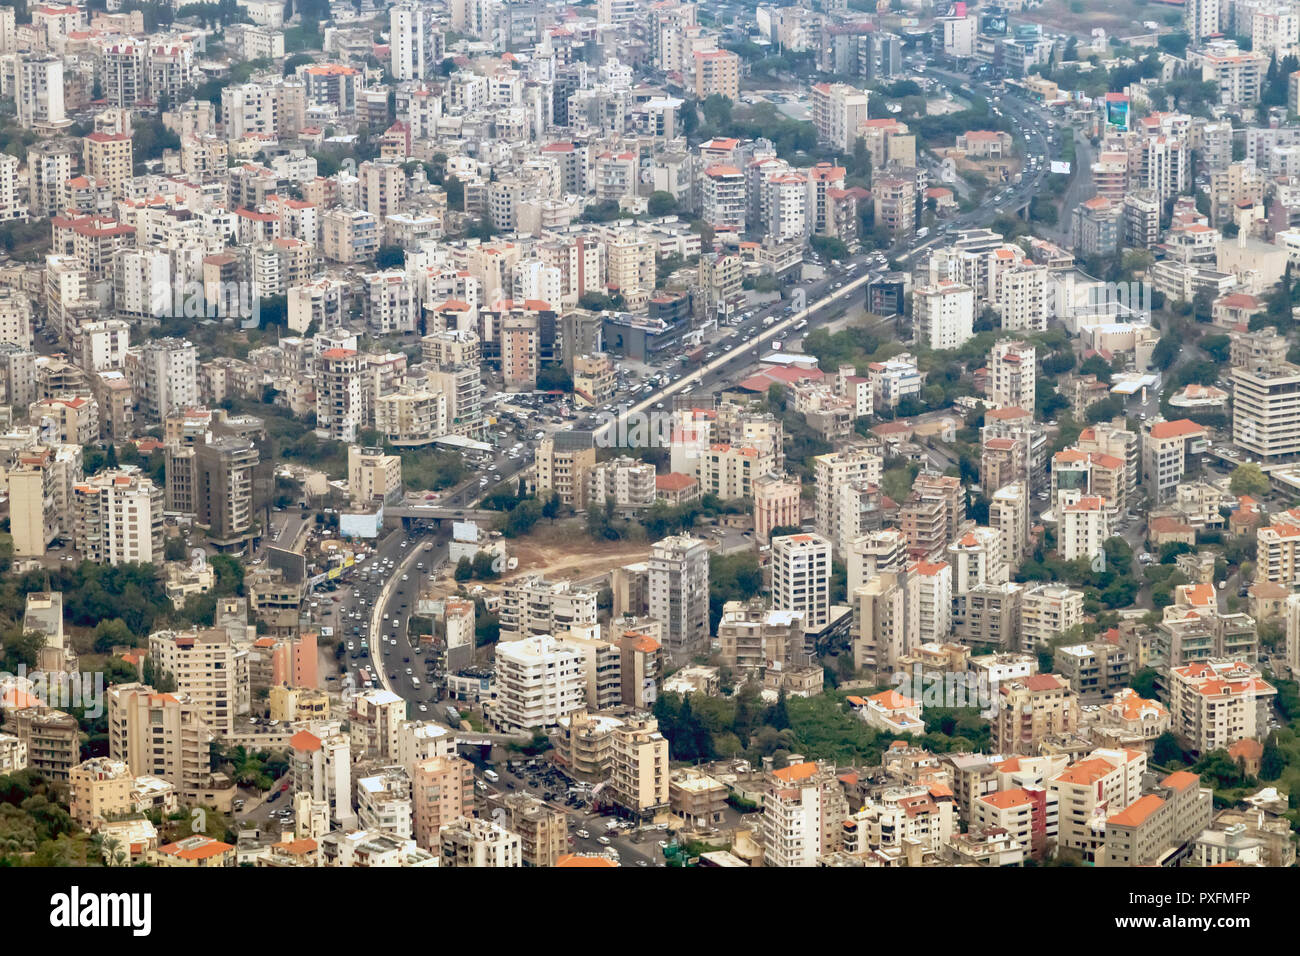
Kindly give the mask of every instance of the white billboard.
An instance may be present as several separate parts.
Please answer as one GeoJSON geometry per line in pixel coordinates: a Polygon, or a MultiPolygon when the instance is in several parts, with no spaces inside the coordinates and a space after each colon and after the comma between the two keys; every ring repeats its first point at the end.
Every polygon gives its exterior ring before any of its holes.
{"type": "Polygon", "coordinates": [[[1052,161],[1050,165],[1050,171],[1055,174],[1070,174],[1071,170],[1071,163],[1064,161],[1052,161]]]}

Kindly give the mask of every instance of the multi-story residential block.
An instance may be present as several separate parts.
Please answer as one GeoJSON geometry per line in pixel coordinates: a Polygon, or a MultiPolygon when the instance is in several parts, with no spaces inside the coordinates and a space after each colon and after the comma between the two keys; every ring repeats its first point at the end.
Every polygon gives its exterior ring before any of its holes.
{"type": "Polygon", "coordinates": [[[137,412],[146,420],[160,422],[177,411],[200,404],[198,376],[197,350],[189,340],[170,338],[153,339],[127,349],[125,367],[130,379],[137,406],[137,412]]]}
{"type": "Polygon", "coordinates": [[[973,336],[975,305],[974,290],[969,286],[944,279],[938,285],[918,287],[913,294],[913,319],[918,340],[933,350],[950,350],[960,347],[973,336]]]}
{"type": "Polygon", "coordinates": [[[1134,866],[1173,865],[1190,851],[1189,844],[1210,825],[1213,814],[1213,795],[1210,788],[1200,786],[1200,779],[1195,773],[1180,771],[1164,777],[1154,792],[1143,795],[1119,812],[1106,818],[1104,847],[1097,855],[1098,864],[1106,866],[1134,866]]]}
{"type": "Polygon", "coordinates": [[[756,477],[752,483],[754,506],[755,537],[763,544],[769,543],[770,532],[775,528],[788,528],[800,526],[801,520],[800,511],[801,485],[798,479],[782,474],[770,473],[756,477]]]}
{"type": "Polygon", "coordinates": [[[352,348],[328,348],[317,356],[317,377],[316,432],[319,437],[351,443],[356,441],[358,433],[365,423],[363,414],[361,356],[352,348]]]}
{"type": "Polygon", "coordinates": [[[1025,342],[1005,340],[995,344],[989,355],[988,363],[989,375],[989,399],[1000,406],[1020,407],[1033,413],[1036,406],[1036,349],[1025,342]]]}
{"type": "Polygon", "coordinates": [[[1020,623],[1021,647],[1032,650],[1066,634],[1072,629],[1082,623],[1084,618],[1084,593],[1061,585],[1039,584],[1025,589],[1021,594],[1020,609],[1020,623]]]}
{"type": "Polygon", "coordinates": [[[1083,495],[1078,492],[1064,492],[1061,496],[1061,514],[1058,550],[1064,560],[1070,561],[1082,558],[1091,561],[1096,561],[1104,552],[1103,544],[1111,535],[1111,522],[1110,511],[1104,499],[1094,495],[1083,495]]]}
{"type": "Polygon", "coordinates": [[[793,612],[801,616],[805,631],[818,631],[829,622],[831,562],[831,542],[816,534],[797,534],[772,538],[772,590],[773,606],[776,610],[793,612]]]}
{"type": "Polygon", "coordinates": [[[467,816],[473,807],[473,764],[454,755],[440,755],[419,760],[408,770],[411,782],[414,839],[417,845],[432,852],[441,852],[441,831],[467,816]]]}
{"type": "Polygon", "coordinates": [[[613,730],[611,745],[611,770],[610,785],[613,801],[626,812],[637,818],[647,819],[669,805],[669,742],[658,729],[658,722],[651,716],[628,721],[613,730]]]}
{"type": "MultiPolygon", "coordinates": [[[[1173,493],[1177,485],[1183,481],[1188,456],[1203,448],[1207,432],[1205,428],[1187,418],[1173,422],[1161,421],[1150,423],[1144,430],[1142,444],[1142,475],[1152,499],[1158,502],[1167,500],[1173,493]]],[[[1240,397],[1235,406],[1240,409],[1240,397]]],[[[1241,370],[1234,370],[1234,375],[1241,370]]]]}
{"type": "Polygon", "coordinates": [[[1073,733],[1078,728],[1079,708],[1077,697],[1063,678],[1050,674],[1037,674],[1026,678],[1002,683],[998,688],[995,716],[992,721],[993,747],[1000,753],[1036,753],[1043,740],[1050,736],[1073,733]]]}
{"type": "Polygon", "coordinates": [[[712,95],[720,95],[734,102],[739,98],[740,59],[738,55],[728,50],[694,51],[695,94],[697,99],[701,101],[712,95]]]}
{"type": "Polygon", "coordinates": [[[1258,739],[1267,732],[1270,701],[1278,691],[1265,681],[1255,667],[1241,660],[1213,658],[1203,662],[1170,669],[1169,681],[1169,707],[1172,729],[1192,750],[1203,754],[1245,739],[1258,739]]]}
{"type": "Polygon", "coordinates": [[[841,529],[841,512],[838,501],[838,490],[847,483],[860,479],[878,486],[883,476],[883,461],[878,455],[860,446],[818,456],[813,460],[816,486],[815,509],[815,526],[818,534],[830,541],[843,553],[847,552],[849,544],[844,531],[857,529],[841,529]]]}
{"type": "Polygon", "coordinates": [[[709,561],[708,548],[703,540],[687,535],[676,535],[663,539],[652,546],[649,562],[648,599],[649,615],[664,624],[663,642],[668,654],[677,659],[691,656],[709,636],[709,561]]]}
{"type": "Polygon", "coordinates": [[[500,612],[501,642],[509,642],[542,635],[553,635],[597,624],[597,605],[598,593],[596,589],[574,585],[570,582],[548,582],[540,574],[528,574],[509,583],[502,593],[500,612]]]}
{"type": "Polygon", "coordinates": [[[848,814],[847,802],[835,779],[832,766],[820,763],[804,762],[767,773],[768,791],[764,794],[761,830],[764,847],[764,866],[815,867],[819,857],[838,848],[838,835],[848,814]]]}
{"type": "Polygon", "coordinates": [[[152,481],[136,473],[121,471],[109,471],[100,473],[75,486],[72,493],[74,544],[84,559],[99,564],[156,563],[161,561],[163,550],[163,489],[154,485],[152,481]]]}
{"type": "Polygon", "coordinates": [[[585,708],[586,685],[581,656],[576,650],[566,648],[547,634],[503,643],[498,648],[496,660],[496,680],[498,695],[489,715],[496,725],[509,732],[526,731],[558,726],[559,720],[585,708]]]}
{"type": "Polygon", "coordinates": [[[868,118],[868,92],[856,89],[846,84],[832,84],[820,83],[813,86],[810,92],[810,107],[819,142],[841,152],[851,153],[860,134],[861,128],[868,118]]]}
{"type": "Polygon", "coordinates": [[[595,466],[596,452],[589,433],[562,432],[544,438],[537,448],[535,459],[538,495],[555,494],[564,505],[577,509],[585,508],[589,483],[587,473],[595,466]]]}
{"type": "Polygon", "coordinates": [[[149,653],[159,671],[169,674],[174,681],[178,692],[192,701],[198,718],[212,733],[227,734],[232,732],[236,715],[247,710],[248,680],[246,666],[241,666],[239,652],[224,629],[213,628],[186,632],[161,631],[149,636],[149,653]]]}
{"type": "Polygon", "coordinates": [[[1233,387],[1233,442],[1249,455],[1268,459],[1300,454],[1300,431],[1295,427],[1300,420],[1300,367],[1285,362],[1264,368],[1234,367],[1231,372],[1233,387]]]}
{"type": "Polygon", "coordinates": [[[521,836],[494,822],[477,818],[464,818],[453,823],[440,831],[442,867],[491,867],[498,868],[523,867],[521,836]]]}

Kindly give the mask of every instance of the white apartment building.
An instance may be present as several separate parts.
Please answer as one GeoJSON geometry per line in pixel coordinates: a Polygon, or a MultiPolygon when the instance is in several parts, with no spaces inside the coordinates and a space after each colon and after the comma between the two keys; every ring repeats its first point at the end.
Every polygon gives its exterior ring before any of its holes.
{"type": "Polygon", "coordinates": [[[823,836],[822,788],[817,778],[815,764],[803,763],[772,772],[773,786],[764,796],[761,829],[764,847],[763,865],[777,867],[815,867],[822,850],[823,836]]]}
{"type": "Polygon", "coordinates": [[[831,542],[816,534],[796,534],[772,538],[771,548],[772,598],[774,610],[800,613],[806,631],[818,631],[829,622],[831,559],[831,542]]]}
{"type": "Polygon", "coordinates": [[[355,350],[343,348],[329,348],[317,355],[317,416],[316,433],[318,437],[351,443],[356,441],[359,430],[365,426],[362,387],[361,358],[355,350]]]}
{"type": "Polygon", "coordinates": [[[1004,340],[995,344],[991,350],[988,358],[989,382],[989,399],[1000,407],[1019,407],[1033,413],[1036,405],[1036,352],[1035,347],[1022,341],[1004,340]]]}
{"type": "Polygon", "coordinates": [[[416,447],[428,445],[447,433],[447,397],[441,392],[415,387],[403,386],[398,392],[375,398],[375,428],[395,447],[416,447]]]}
{"type": "Polygon", "coordinates": [[[946,279],[933,286],[918,287],[913,294],[913,322],[917,341],[936,351],[957,349],[974,335],[975,297],[973,288],[946,279]]]}
{"type": "Polygon", "coordinates": [[[64,64],[61,57],[38,54],[22,54],[17,57],[15,99],[18,124],[25,128],[54,130],[67,127],[70,123],[65,111],[64,88],[64,64]]]}
{"type": "Polygon", "coordinates": [[[437,22],[432,8],[416,3],[400,3],[389,9],[391,67],[392,75],[399,81],[432,79],[445,56],[445,41],[443,33],[435,27],[437,22]]]}
{"type": "Polygon", "coordinates": [[[795,172],[772,177],[765,184],[765,198],[763,204],[766,234],[778,240],[802,239],[808,232],[808,185],[805,177],[795,172]]]}
{"type": "Polygon", "coordinates": [[[1091,562],[1103,553],[1103,544],[1111,536],[1110,525],[1110,512],[1104,500],[1097,496],[1085,496],[1076,491],[1067,491],[1060,494],[1062,503],[1059,527],[1058,549],[1063,559],[1069,561],[1084,557],[1091,562]]]}
{"type": "Polygon", "coordinates": [[[358,825],[365,829],[381,831],[402,840],[412,839],[413,834],[413,813],[411,781],[404,767],[385,768],[381,773],[357,779],[358,825]]]}
{"type": "Polygon", "coordinates": [[[921,561],[912,565],[908,572],[916,577],[919,600],[918,611],[919,630],[916,639],[918,643],[945,642],[953,631],[953,568],[946,562],[931,562],[921,561]]]}
{"type": "Polygon", "coordinates": [[[72,350],[78,365],[87,373],[92,373],[122,368],[125,364],[126,354],[130,344],[130,324],[115,318],[82,324],[73,333],[72,350]]]}
{"type": "Polygon", "coordinates": [[[539,574],[527,574],[510,582],[502,593],[499,611],[501,642],[510,642],[543,635],[556,635],[572,630],[593,626],[597,623],[598,589],[579,586],[567,581],[549,583],[539,574]]]}
{"type": "Polygon", "coordinates": [[[1277,689],[1263,680],[1258,670],[1247,662],[1218,658],[1171,669],[1169,685],[1171,728],[1190,748],[1201,754],[1227,747],[1237,741],[1247,739],[1258,740],[1267,735],[1270,703],[1277,689]]]}
{"type": "Polygon", "coordinates": [[[495,822],[479,818],[463,818],[442,829],[440,833],[441,851],[441,866],[446,867],[505,868],[518,868],[523,866],[521,836],[495,822]]]}
{"type": "Polygon", "coordinates": [[[851,540],[846,532],[855,532],[859,529],[842,527],[839,503],[839,489],[850,481],[863,480],[878,486],[883,478],[883,459],[863,447],[855,447],[814,457],[814,469],[816,489],[814,521],[817,533],[833,543],[842,554],[847,552],[851,540]]]}
{"type": "Polygon", "coordinates": [[[1234,367],[1231,371],[1233,387],[1233,442],[1248,454],[1265,459],[1300,454],[1300,367],[1289,363],[1281,363],[1257,370],[1246,367],[1234,367]]]}
{"type": "Polygon", "coordinates": [[[391,269],[382,272],[372,273],[362,276],[363,296],[362,304],[367,326],[372,335],[377,337],[413,333],[419,329],[421,304],[417,281],[402,270],[391,269]]]}
{"type": "Polygon", "coordinates": [[[1083,592],[1051,583],[1026,588],[1021,595],[1021,645],[1024,650],[1031,651],[1039,645],[1061,636],[1075,626],[1083,622],[1084,614],[1083,592]]]}
{"type": "Polygon", "coordinates": [[[868,92],[845,84],[829,84],[821,83],[813,86],[810,92],[810,107],[819,142],[842,152],[852,153],[862,126],[868,119],[868,92]]]}
{"type": "Polygon", "coordinates": [[[490,711],[495,724],[506,732],[527,731],[556,726],[560,719],[586,707],[586,688],[581,655],[574,650],[563,646],[551,636],[541,635],[499,644],[496,655],[496,675],[497,697],[490,711]]]}
{"type": "Polygon", "coordinates": [[[1001,584],[1009,579],[1010,570],[1003,558],[1004,543],[1001,534],[997,529],[980,526],[968,531],[947,547],[946,553],[952,568],[953,592],[955,597],[965,596],[972,588],[988,584],[1001,584]]]}
{"type": "Polygon", "coordinates": [[[163,554],[163,489],[138,473],[110,471],[100,473],[74,486],[72,490],[74,545],[84,559],[97,564],[161,563],[163,554]]]}
{"type": "Polygon", "coordinates": [[[194,345],[186,339],[162,338],[128,348],[125,364],[140,413],[147,420],[160,422],[173,413],[200,404],[197,351],[194,345]]]}
{"type": "Polygon", "coordinates": [[[702,193],[702,217],[712,228],[737,232],[746,231],[746,204],[744,176],[737,167],[719,163],[710,166],[705,170],[702,193]]]}
{"type": "MultiPolygon", "coordinates": [[[[1009,265],[990,266],[990,305],[1000,313],[1002,330],[1019,332],[1045,331],[1047,327],[1048,311],[1047,295],[1048,271],[1045,266],[1034,264],[1026,260],[1021,260],[1009,265]]],[[[1004,250],[995,250],[994,257],[999,253],[1004,250]]]]}

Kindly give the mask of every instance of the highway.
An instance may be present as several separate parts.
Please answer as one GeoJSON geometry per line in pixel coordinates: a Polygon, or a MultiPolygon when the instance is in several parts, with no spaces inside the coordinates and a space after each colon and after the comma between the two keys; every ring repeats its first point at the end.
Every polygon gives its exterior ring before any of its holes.
{"type": "MultiPolygon", "coordinates": [[[[430,687],[431,662],[409,642],[408,622],[420,584],[447,556],[445,534],[432,552],[423,552],[417,541],[399,532],[388,535],[367,567],[385,569],[385,580],[343,589],[333,611],[338,634],[355,645],[344,659],[351,674],[368,665],[377,684],[407,699],[420,716],[432,716],[432,702],[441,698],[443,687],[430,687]],[[372,666],[376,638],[383,667],[372,666]],[[361,653],[360,640],[368,641],[367,653],[361,653]]],[[[862,301],[866,284],[890,268],[880,264],[877,251],[864,251],[826,269],[824,277],[800,284],[808,306],[787,316],[785,298],[758,309],[733,329],[720,328],[706,347],[719,351],[718,355],[634,402],[625,401],[607,415],[590,416],[576,424],[590,426],[598,444],[607,440],[609,430],[633,417],[665,407],[672,397],[732,381],[757,364],[772,344],[789,336],[799,322],[807,320],[806,332],[830,322],[837,313],[862,301]]],[[[1043,157],[1038,170],[1024,175],[1021,182],[989,196],[977,208],[937,223],[931,236],[913,237],[888,251],[890,262],[911,269],[918,254],[962,229],[987,227],[996,213],[1023,208],[1040,188],[1051,162],[1049,114],[1008,91],[994,103],[1026,132],[1016,137],[1023,157],[1035,153],[1043,157]]],[[[512,459],[504,446],[474,460],[481,476],[470,479],[433,501],[410,495],[401,507],[412,514],[443,516],[465,509],[501,483],[513,479],[531,465],[533,442],[522,436],[523,454],[512,459]]],[[[969,80],[961,75],[933,69],[932,75],[959,89],[969,87],[969,80]]],[[[992,101],[993,91],[980,84],[978,92],[992,101]]]]}
{"type": "MultiPolygon", "coordinates": [[[[697,386],[719,381],[757,362],[765,346],[786,336],[800,320],[807,320],[809,330],[830,320],[834,306],[854,304],[853,296],[888,268],[876,265],[854,279],[850,273],[866,266],[874,252],[862,252],[844,262],[839,270],[828,270],[828,275],[804,289],[811,305],[763,329],[762,323],[771,316],[783,316],[784,299],[756,312],[753,318],[737,327],[743,338],[721,354],[636,403],[620,407],[617,417],[610,417],[592,431],[599,445],[607,431],[660,405],[675,394],[689,392],[697,386]]],[[[916,255],[955,232],[972,228],[987,227],[997,212],[1021,209],[1038,192],[1050,166],[1050,119],[1044,111],[1007,92],[994,104],[1029,133],[1017,137],[1024,155],[1036,153],[1044,158],[1036,172],[1022,174],[1022,182],[985,198],[979,207],[936,225],[933,237],[915,237],[890,251],[893,261],[909,265],[916,255]]],[[[966,86],[967,78],[937,70],[933,72],[953,86],[966,86]]],[[[988,98],[995,95],[987,86],[979,86],[979,92],[988,98]]]]}

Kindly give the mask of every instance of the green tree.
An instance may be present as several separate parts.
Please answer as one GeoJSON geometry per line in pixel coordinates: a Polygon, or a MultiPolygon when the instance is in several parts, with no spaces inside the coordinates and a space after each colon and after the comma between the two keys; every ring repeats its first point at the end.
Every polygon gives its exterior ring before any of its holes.
{"type": "Polygon", "coordinates": [[[1153,746],[1152,758],[1155,763],[1162,766],[1167,766],[1183,763],[1184,755],[1176,737],[1172,732],[1166,731],[1157,738],[1153,746]]]}
{"type": "Polygon", "coordinates": [[[672,214],[677,208],[677,201],[671,193],[665,191],[655,190],[649,198],[647,206],[649,214],[653,216],[663,216],[672,214]]]}
{"type": "Polygon", "coordinates": [[[399,246],[384,245],[378,248],[375,257],[376,266],[380,269],[403,268],[405,264],[405,250],[399,246]]]}
{"type": "Polygon", "coordinates": [[[1159,675],[1155,669],[1148,667],[1140,670],[1134,674],[1130,680],[1129,686],[1145,699],[1156,699],[1156,682],[1159,675]]]}
{"type": "Polygon", "coordinates": [[[1235,496],[1247,495],[1259,498],[1265,496],[1270,488],[1269,480],[1258,464],[1250,463],[1243,463],[1235,468],[1230,479],[1230,490],[1235,496]]]}
{"type": "Polygon", "coordinates": [[[475,556],[472,563],[472,569],[475,577],[482,580],[489,580],[498,576],[494,566],[495,559],[493,553],[486,551],[478,551],[475,556]]]}

